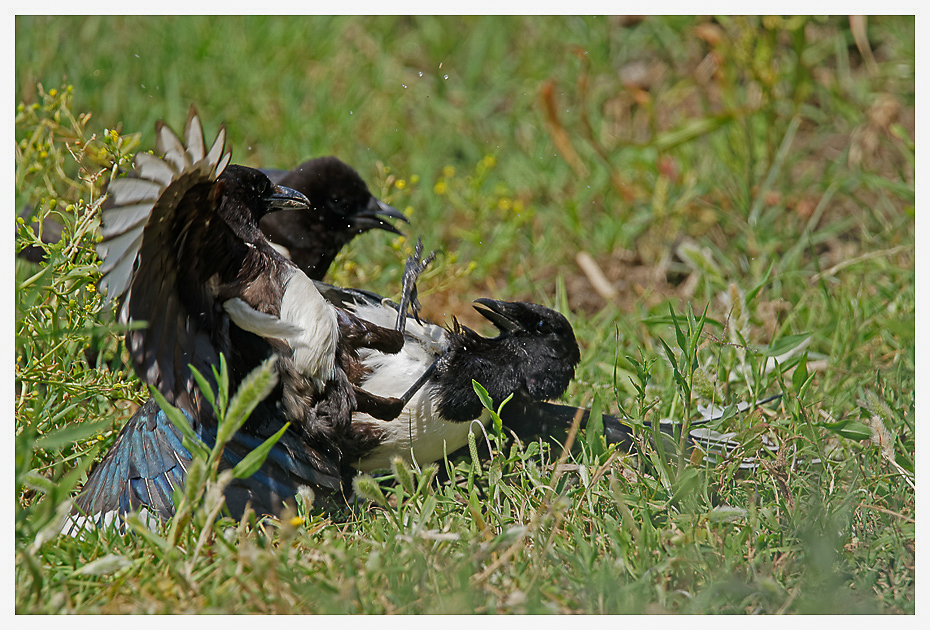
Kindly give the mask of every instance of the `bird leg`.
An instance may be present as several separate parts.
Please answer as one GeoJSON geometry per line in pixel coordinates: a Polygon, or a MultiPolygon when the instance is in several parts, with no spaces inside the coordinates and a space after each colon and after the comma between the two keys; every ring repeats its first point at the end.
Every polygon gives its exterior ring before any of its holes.
{"type": "MultiPolygon", "coordinates": [[[[395,330],[404,331],[408,304],[413,317],[418,324],[422,323],[418,317],[418,312],[421,307],[418,297],[416,282],[419,276],[435,258],[435,251],[431,252],[425,259],[421,260],[422,250],[422,240],[418,237],[413,256],[409,257],[405,267],[401,300],[398,309],[398,316],[395,330]]],[[[439,359],[437,358],[400,398],[406,404],[426,382],[435,370],[439,359]]]]}
{"type": "Polygon", "coordinates": [[[337,319],[340,330],[340,334],[347,347],[356,349],[365,348],[388,354],[394,354],[400,351],[404,344],[404,336],[402,331],[385,328],[364,320],[349,312],[342,309],[337,309],[337,319]]]}
{"type": "Polygon", "coordinates": [[[425,260],[421,260],[422,248],[422,241],[418,238],[413,255],[407,259],[403,279],[403,285],[401,299],[398,308],[398,315],[395,330],[404,331],[408,306],[414,319],[419,323],[418,312],[421,307],[418,297],[416,282],[419,276],[435,258],[435,251],[430,253],[425,260]]]}
{"type": "Polygon", "coordinates": [[[352,385],[356,399],[356,411],[367,414],[382,421],[392,421],[398,416],[406,405],[428,380],[436,369],[439,359],[438,357],[421,375],[401,397],[384,397],[372,393],[355,384],[352,385]]]}
{"type": "Polygon", "coordinates": [[[386,422],[394,420],[400,413],[406,404],[407,400],[400,398],[379,396],[367,391],[356,385],[352,385],[356,399],[356,412],[365,413],[372,417],[386,422]]]}
{"type": "Polygon", "coordinates": [[[356,398],[356,410],[383,421],[390,421],[396,418],[410,400],[429,379],[435,370],[439,360],[438,357],[423,373],[411,387],[400,397],[384,397],[373,394],[354,384],[353,387],[356,398]]]}
{"type": "MultiPolygon", "coordinates": [[[[399,398],[378,396],[370,393],[357,386],[354,387],[357,401],[357,410],[384,421],[390,421],[397,417],[404,407],[427,381],[436,369],[438,358],[430,365],[410,388],[399,398]]],[[[413,256],[409,257],[405,267],[401,299],[397,309],[398,313],[395,331],[390,331],[402,334],[406,328],[407,310],[409,308],[414,319],[421,324],[417,314],[421,306],[418,299],[416,283],[419,276],[435,258],[435,252],[431,252],[425,259],[421,259],[423,247],[421,239],[418,239],[413,256]]],[[[370,325],[371,330],[365,329],[365,335],[359,336],[362,344],[371,347],[373,339],[372,333],[381,327],[370,325]]],[[[392,353],[398,350],[386,350],[392,353]]]]}
{"type": "Polygon", "coordinates": [[[433,362],[405,393],[399,398],[405,402],[409,402],[409,401],[431,376],[435,370],[439,361],[439,357],[433,361],[433,362]]]}

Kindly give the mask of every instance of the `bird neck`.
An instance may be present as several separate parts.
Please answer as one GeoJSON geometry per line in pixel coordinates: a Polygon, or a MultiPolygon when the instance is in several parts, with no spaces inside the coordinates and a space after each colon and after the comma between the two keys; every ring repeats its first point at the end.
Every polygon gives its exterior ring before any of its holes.
{"type": "Polygon", "coordinates": [[[479,416],[483,407],[474,390],[473,380],[482,385],[490,396],[494,404],[498,405],[512,393],[520,394],[525,388],[521,369],[526,359],[518,341],[511,337],[485,338],[465,327],[450,333],[451,339],[450,349],[443,357],[435,379],[438,383],[440,395],[439,408],[443,417],[456,421],[467,421],[479,416]]]}

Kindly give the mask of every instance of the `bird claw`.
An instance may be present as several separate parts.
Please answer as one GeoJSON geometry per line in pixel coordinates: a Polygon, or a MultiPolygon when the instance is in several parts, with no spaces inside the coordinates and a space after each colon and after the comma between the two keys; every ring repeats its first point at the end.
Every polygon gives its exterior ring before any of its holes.
{"type": "Polygon", "coordinates": [[[412,316],[418,324],[422,324],[418,316],[418,312],[421,307],[418,297],[416,282],[419,276],[435,258],[436,252],[431,252],[425,259],[421,260],[421,256],[423,248],[421,239],[418,238],[413,255],[407,259],[403,277],[403,285],[401,299],[398,308],[398,315],[395,330],[404,331],[408,307],[412,316]]]}

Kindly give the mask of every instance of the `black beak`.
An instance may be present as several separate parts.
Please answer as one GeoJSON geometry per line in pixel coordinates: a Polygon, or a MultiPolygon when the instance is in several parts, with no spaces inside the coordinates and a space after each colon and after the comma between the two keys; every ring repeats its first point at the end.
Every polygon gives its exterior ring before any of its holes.
{"type": "Polygon", "coordinates": [[[353,218],[353,227],[363,231],[374,229],[380,229],[400,235],[404,234],[392,224],[386,221],[387,218],[396,219],[404,222],[409,223],[408,219],[399,211],[393,207],[373,197],[372,197],[365,209],[357,214],[353,218]]]}
{"type": "Polygon", "coordinates": [[[514,307],[512,303],[494,300],[489,298],[480,298],[475,301],[474,308],[483,316],[496,326],[502,332],[514,332],[523,328],[515,318],[514,307]]]}
{"type": "Polygon", "coordinates": [[[288,209],[310,209],[310,203],[306,196],[295,190],[279,185],[275,185],[273,194],[266,198],[269,211],[288,209]]]}

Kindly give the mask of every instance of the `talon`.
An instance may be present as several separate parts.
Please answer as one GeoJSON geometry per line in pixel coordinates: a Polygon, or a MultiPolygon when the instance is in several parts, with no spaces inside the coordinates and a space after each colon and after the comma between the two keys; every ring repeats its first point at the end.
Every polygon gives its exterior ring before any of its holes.
{"type": "Polygon", "coordinates": [[[436,252],[431,252],[425,259],[421,260],[423,247],[422,240],[418,238],[413,255],[407,260],[404,272],[402,293],[397,315],[396,330],[401,331],[405,330],[408,306],[412,316],[418,324],[422,324],[418,316],[418,312],[421,307],[418,297],[416,282],[419,276],[435,258],[436,252]]]}

